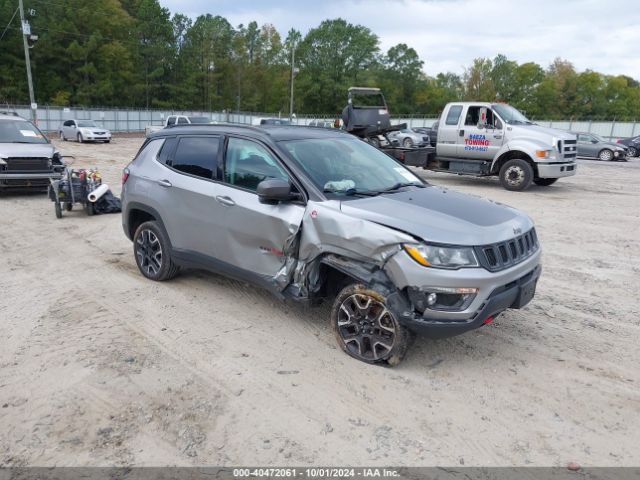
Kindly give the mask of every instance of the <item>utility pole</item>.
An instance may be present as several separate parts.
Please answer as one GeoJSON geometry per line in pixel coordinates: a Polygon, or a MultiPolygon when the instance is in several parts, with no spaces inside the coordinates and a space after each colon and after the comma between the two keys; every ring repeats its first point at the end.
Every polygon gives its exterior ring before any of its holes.
{"type": "Polygon", "coordinates": [[[291,71],[290,94],[290,102],[289,115],[289,119],[291,122],[293,117],[294,95],[294,87],[295,67],[294,69],[295,61],[295,51],[296,45],[295,38],[292,42],[291,63],[291,71]]]}
{"type": "Polygon", "coordinates": [[[29,23],[25,20],[24,11],[23,0],[19,0],[19,7],[21,22],[21,27],[24,49],[26,67],[30,100],[30,106],[32,114],[32,121],[37,124],[37,106],[35,102],[32,78],[30,61],[29,48],[27,37],[31,35],[30,27],[29,23]]]}

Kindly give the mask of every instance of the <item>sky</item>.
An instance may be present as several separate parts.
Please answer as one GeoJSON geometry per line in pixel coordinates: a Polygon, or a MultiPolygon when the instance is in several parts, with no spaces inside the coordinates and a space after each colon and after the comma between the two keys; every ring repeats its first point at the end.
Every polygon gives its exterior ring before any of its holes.
{"type": "Polygon", "coordinates": [[[397,43],[405,43],[416,50],[424,63],[424,72],[431,76],[448,71],[460,74],[478,57],[494,57],[500,53],[519,63],[536,62],[545,68],[557,57],[571,61],[579,72],[588,69],[611,75],[623,74],[640,80],[640,11],[637,0],[357,0],[160,0],[161,4],[173,13],[182,13],[194,18],[201,14],[222,15],[234,26],[255,20],[260,25],[271,22],[284,38],[291,27],[305,33],[325,19],[342,18],[351,23],[367,26],[379,37],[381,50],[385,52],[397,43]]]}

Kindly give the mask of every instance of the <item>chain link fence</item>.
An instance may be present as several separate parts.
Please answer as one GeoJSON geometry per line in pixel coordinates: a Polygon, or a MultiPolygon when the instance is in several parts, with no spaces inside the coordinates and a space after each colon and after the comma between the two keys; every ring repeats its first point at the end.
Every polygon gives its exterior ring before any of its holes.
{"type": "MultiPolygon", "coordinates": [[[[211,121],[254,125],[258,125],[263,118],[288,118],[287,115],[253,112],[212,112],[191,110],[131,109],[44,106],[37,109],[38,125],[42,130],[52,133],[58,132],[59,128],[64,121],[71,119],[90,119],[113,132],[143,132],[148,125],[162,125],[168,116],[177,114],[191,116],[208,117],[211,121]]],[[[593,133],[612,140],[640,135],[640,122],[624,122],[595,120],[591,121],[557,120],[535,120],[539,125],[559,129],[593,133]]],[[[419,127],[431,127],[437,119],[437,115],[404,115],[391,117],[394,123],[406,123],[410,128],[419,127]]],[[[298,125],[307,125],[314,121],[334,122],[337,116],[326,114],[301,114],[292,119],[292,123],[298,125]]],[[[0,107],[0,110],[14,111],[24,118],[31,118],[30,106],[19,105],[0,107]]]]}

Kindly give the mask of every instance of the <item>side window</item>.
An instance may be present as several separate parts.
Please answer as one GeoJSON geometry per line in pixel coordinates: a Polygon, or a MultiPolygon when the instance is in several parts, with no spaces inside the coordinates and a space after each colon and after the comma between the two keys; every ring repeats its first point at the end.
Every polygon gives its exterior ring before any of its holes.
{"type": "Polygon", "coordinates": [[[181,172],[207,179],[213,179],[216,169],[219,144],[219,137],[215,136],[205,136],[201,137],[183,137],[178,140],[178,144],[172,157],[165,160],[165,164],[181,172]]]}
{"type": "Polygon", "coordinates": [[[455,106],[451,106],[447,115],[446,121],[446,125],[457,125],[458,123],[459,118],[462,111],[462,106],[458,105],[453,105],[455,106]]]}
{"type": "Polygon", "coordinates": [[[161,150],[160,151],[157,156],[157,160],[161,163],[166,164],[171,162],[172,155],[175,149],[177,142],[178,141],[176,137],[169,137],[165,139],[165,140],[161,150]]]}
{"type": "Polygon", "coordinates": [[[71,121],[65,121],[63,125],[68,127],[69,126],[71,125],[71,121]]]}
{"type": "Polygon", "coordinates": [[[167,120],[167,126],[170,126],[175,124],[176,122],[176,117],[174,116],[169,116],[167,120]]]}
{"type": "Polygon", "coordinates": [[[581,135],[578,136],[578,140],[581,142],[589,142],[590,140],[590,138],[586,135],[581,134],[581,135]]]}
{"type": "Polygon", "coordinates": [[[494,124],[496,129],[500,129],[499,130],[503,129],[503,125],[501,120],[494,114],[494,118],[493,116],[495,122],[494,124]]]}
{"type": "Polygon", "coordinates": [[[189,123],[186,117],[178,117],[178,119],[177,123],[180,125],[184,124],[188,124],[189,123]]]}
{"type": "Polygon", "coordinates": [[[290,180],[286,172],[279,164],[274,157],[267,149],[255,142],[247,140],[231,137],[229,140],[225,158],[224,175],[224,181],[228,184],[255,191],[260,182],[268,178],[277,178],[285,180],[290,180]]]}

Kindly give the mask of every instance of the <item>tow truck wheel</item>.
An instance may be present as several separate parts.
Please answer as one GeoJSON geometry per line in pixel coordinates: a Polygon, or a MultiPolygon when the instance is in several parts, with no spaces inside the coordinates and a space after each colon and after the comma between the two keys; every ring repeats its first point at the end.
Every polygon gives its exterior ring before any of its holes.
{"type": "Polygon", "coordinates": [[[611,161],[613,158],[613,152],[608,149],[604,149],[599,152],[598,157],[601,161],[611,161]]]}
{"type": "Polygon", "coordinates": [[[411,337],[410,331],[400,324],[391,312],[387,309],[386,300],[380,293],[361,284],[349,284],[337,296],[332,307],[331,314],[332,328],[339,346],[347,354],[363,362],[373,364],[379,363],[394,366],[401,362],[409,346],[411,337]]]}
{"type": "Polygon", "coordinates": [[[529,163],[522,159],[513,159],[506,162],[501,168],[499,174],[500,182],[505,189],[512,191],[522,191],[528,188],[531,184],[534,177],[533,169],[529,163]]]}
{"type": "Polygon", "coordinates": [[[559,179],[555,178],[536,178],[535,180],[534,178],[534,183],[539,186],[549,186],[556,182],[559,179]]]}

